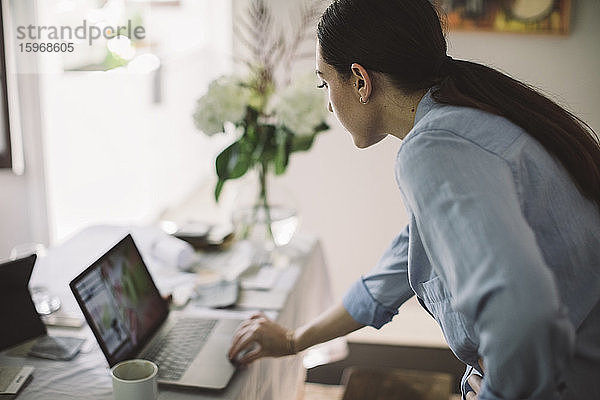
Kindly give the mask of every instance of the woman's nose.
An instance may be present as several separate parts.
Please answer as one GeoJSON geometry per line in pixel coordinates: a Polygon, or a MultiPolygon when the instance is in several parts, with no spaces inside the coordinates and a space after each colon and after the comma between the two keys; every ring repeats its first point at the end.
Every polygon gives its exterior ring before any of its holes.
{"type": "Polygon", "coordinates": [[[328,102],[328,110],[332,113],[333,113],[333,109],[331,103],[332,102],[328,102]]]}

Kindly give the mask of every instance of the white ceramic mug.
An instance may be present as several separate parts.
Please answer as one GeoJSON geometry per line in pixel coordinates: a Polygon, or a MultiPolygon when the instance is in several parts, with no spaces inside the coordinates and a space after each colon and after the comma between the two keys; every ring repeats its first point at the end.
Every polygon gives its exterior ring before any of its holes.
{"type": "Polygon", "coordinates": [[[132,359],[123,361],[113,366],[110,371],[111,373],[113,388],[113,392],[115,400],[156,400],[158,397],[157,380],[158,366],[152,361],[140,359],[132,359]]]}

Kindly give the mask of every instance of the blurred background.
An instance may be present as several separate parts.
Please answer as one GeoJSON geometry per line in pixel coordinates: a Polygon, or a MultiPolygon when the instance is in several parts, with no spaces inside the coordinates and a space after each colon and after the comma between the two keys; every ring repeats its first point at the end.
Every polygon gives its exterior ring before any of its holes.
{"type": "MultiPolygon", "coordinates": [[[[0,169],[0,258],[4,258],[15,245],[28,242],[58,244],[83,227],[98,223],[153,224],[183,208],[195,208],[199,217],[216,222],[227,220],[229,202],[238,183],[227,184],[222,204],[216,206],[211,195],[215,182],[214,157],[227,144],[227,135],[207,138],[194,127],[192,116],[195,104],[213,78],[238,68],[233,59],[244,51],[233,35],[236,17],[246,9],[248,0],[11,0],[3,7],[8,77],[17,87],[7,97],[18,105],[18,113],[11,113],[14,170],[0,169]],[[145,28],[145,39],[117,45],[109,40],[96,40],[92,46],[76,41],[76,54],[37,54],[20,52],[15,36],[17,26],[78,24],[84,20],[116,25],[128,20],[145,28]]],[[[336,300],[340,300],[348,287],[374,265],[391,240],[408,222],[394,178],[393,163],[400,142],[391,137],[366,150],[356,150],[349,135],[330,117],[331,130],[318,136],[310,152],[293,154],[288,171],[273,184],[286,187],[296,201],[301,219],[301,231],[317,235],[323,244],[336,300]]],[[[600,128],[600,1],[580,0],[572,3],[569,33],[560,35],[503,33],[473,30],[448,32],[449,54],[454,57],[482,62],[533,85],[582,118],[598,132],[600,128]]],[[[434,345],[442,343],[439,331],[418,306],[412,303],[377,335],[368,329],[350,336],[354,341],[396,344],[434,345]],[[409,337],[405,335],[407,322],[418,330],[409,337]]],[[[286,26],[301,0],[270,0],[277,23],[286,26]]],[[[293,74],[315,71],[314,57],[305,57],[293,64],[293,74]]],[[[303,53],[313,54],[316,42],[309,40],[302,44],[303,53]]]]}

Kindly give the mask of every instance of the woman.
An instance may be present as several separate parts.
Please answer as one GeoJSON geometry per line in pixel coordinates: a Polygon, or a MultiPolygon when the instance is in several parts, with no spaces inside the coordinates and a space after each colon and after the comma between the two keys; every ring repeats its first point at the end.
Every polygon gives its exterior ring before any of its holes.
{"type": "Polygon", "coordinates": [[[396,163],[396,178],[411,222],[394,241],[371,273],[359,280],[349,291],[342,302],[316,320],[292,332],[258,314],[241,325],[233,341],[230,358],[246,364],[261,357],[291,354],[368,325],[378,328],[392,319],[400,305],[414,295],[441,326],[451,350],[468,366],[461,386],[465,399],[600,399],[600,150],[595,133],[580,120],[524,84],[480,64],[450,58],[446,54],[446,43],[437,13],[428,0],[336,0],[326,9],[318,25],[317,73],[329,95],[329,109],[352,136],[356,147],[367,148],[390,134],[402,140],[396,163]]]}

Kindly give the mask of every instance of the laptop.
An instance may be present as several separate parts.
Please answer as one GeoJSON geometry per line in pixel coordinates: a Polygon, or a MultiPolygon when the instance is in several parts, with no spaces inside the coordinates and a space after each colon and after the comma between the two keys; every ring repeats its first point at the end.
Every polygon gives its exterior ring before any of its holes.
{"type": "Polygon", "coordinates": [[[233,334],[242,320],[225,318],[213,319],[182,312],[170,311],[167,301],[162,298],[130,233],[70,282],[70,287],[80,307],[110,366],[127,359],[142,358],[154,361],[159,366],[158,383],[164,385],[219,389],[225,388],[235,371],[227,356],[233,334]]]}

